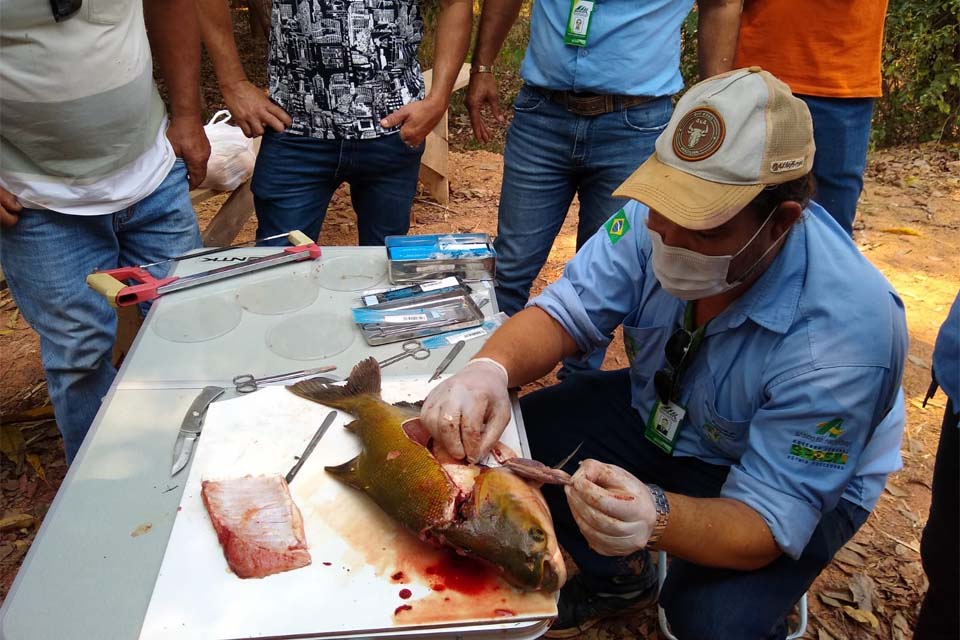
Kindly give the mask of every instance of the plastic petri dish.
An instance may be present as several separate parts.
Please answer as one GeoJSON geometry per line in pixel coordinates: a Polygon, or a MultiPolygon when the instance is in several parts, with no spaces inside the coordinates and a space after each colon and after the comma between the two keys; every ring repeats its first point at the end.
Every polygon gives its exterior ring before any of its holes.
{"type": "Polygon", "coordinates": [[[266,346],[274,353],[282,357],[295,360],[320,360],[332,357],[348,349],[357,335],[351,316],[344,313],[338,314],[330,312],[317,312],[300,314],[283,320],[269,330],[266,335],[266,346]]]}
{"type": "Polygon", "coordinates": [[[238,326],[242,316],[242,310],[230,296],[220,295],[195,298],[181,301],[165,300],[158,307],[152,325],[154,332],[163,339],[173,342],[188,343],[208,341],[224,335],[238,326]]]}
{"type": "Polygon", "coordinates": [[[322,260],[317,271],[317,280],[319,285],[327,289],[338,291],[360,291],[374,287],[385,280],[387,273],[383,256],[366,254],[340,256],[322,260]]]}
{"type": "Polygon", "coordinates": [[[249,284],[239,289],[236,295],[240,307],[252,313],[260,315],[281,315],[295,312],[305,308],[315,302],[319,294],[319,288],[316,277],[309,274],[289,274],[282,277],[277,277],[249,284]]]}

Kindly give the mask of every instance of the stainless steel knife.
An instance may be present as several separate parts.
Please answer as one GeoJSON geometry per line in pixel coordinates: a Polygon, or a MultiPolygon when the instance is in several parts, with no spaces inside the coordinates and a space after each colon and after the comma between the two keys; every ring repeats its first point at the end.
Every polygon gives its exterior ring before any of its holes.
{"type": "Polygon", "coordinates": [[[178,436],[175,443],[173,454],[173,464],[171,472],[171,478],[185,467],[189,461],[197,438],[200,434],[206,410],[211,402],[225,392],[224,388],[213,386],[206,386],[194,400],[183,418],[178,436]]]}
{"type": "Polygon", "coordinates": [[[289,485],[325,433],[333,423],[338,414],[338,411],[331,411],[325,418],[320,426],[295,464],[285,476],[285,481],[289,485]]]}

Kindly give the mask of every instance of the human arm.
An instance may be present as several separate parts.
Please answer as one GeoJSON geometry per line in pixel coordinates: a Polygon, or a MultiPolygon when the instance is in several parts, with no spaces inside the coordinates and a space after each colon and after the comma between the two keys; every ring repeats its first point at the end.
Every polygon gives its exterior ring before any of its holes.
{"type": "MultiPolygon", "coordinates": [[[[512,26],[516,21],[522,4],[522,0],[486,0],[483,4],[472,62],[474,69],[478,66],[492,67],[512,26]]],[[[493,73],[471,73],[465,100],[476,138],[484,144],[490,140],[491,134],[483,117],[483,108],[488,108],[495,119],[499,122],[503,121],[499,103],[497,82],[493,73]]]]}
{"type": "Polygon", "coordinates": [[[278,105],[270,100],[263,91],[248,80],[239,57],[235,42],[231,17],[227,0],[196,0],[202,39],[212,62],[225,103],[231,114],[231,120],[239,126],[246,136],[252,138],[262,135],[266,127],[281,132],[293,122],[290,116],[278,105]]]}
{"type": "MultiPolygon", "coordinates": [[[[763,567],[779,557],[781,551],[767,525],[757,512],[741,502],[725,498],[694,498],[667,492],[670,519],[656,547],[676,556],[704,566],[720,567],[747,571],[763,567]]],[[[653,497],[645,484],[621,468],[593,460],[586,460],[581,464],[572,481],[565,489],[573,515],[590,546],[601,554],[615,556],[627,555],[645,547],[656,523],[657,515],[653,497]]]]}
{"type": "Polygon", "coordinates": [[[166,134],[177,157],[182,158],[187,166],[190,189],[200,185],[205,177],[210,147],[202,126],[199,86],[200,39],[196,8],[192,0],[144,0],[144,16],[152,51],[157,60],[160,72],[169,92],[170,108],[170,121],[166,134]]]}
{"type": "Polygon", "coordinates": [[[19,214],[22,210],[22,206],[14,195],[2,187],[0,187],[0,227],[9,228],[15,225],[19,218],[19,214]]]}
{"type": "MultiPolygon", "coordinates": [[[[864,474],[889,472],[898,449],[902,402],[896,401],[889,411],[892,377],[879,367],[833,367],[800,374],[788,373],[768,389],[768,399],[751,419],[746,450],[732,467],[717,498],[695,498],[668,492],[669,520],[657,546],[675,556],[706,566],[750,570],[767,565],[783,553],[798,559],[824,514],[834,509],[857,471],[864,474]],[[872,435],[877,435],[868,452],[866,443],[872,435]]],[[[567,493],[571,509],[591,547],[608,555],[625,555],[644,547],[657,518],[648,486],[621,469],[593,461],[583,464],[567,493]]]]}
{"type": "Polygon", "coordinates": [[[698,0],[699,21],[697,38],[698,42],[698,67],[701,80],[731,70],[735,56],[740,23],[741,4],[739,0],[698,0]]]}
{"type": "Polygon", "coordinates": [[[380,125],[386,128],[401,127],[399,134],[404,142],[413,148],[419,146],[442,118],[448,107],[453,88],[468,49],[472,24],[472,0],[442,0],[437,26],[434,63],[430,92],[423,100],[412,102],[383,118],[380,125]]]}

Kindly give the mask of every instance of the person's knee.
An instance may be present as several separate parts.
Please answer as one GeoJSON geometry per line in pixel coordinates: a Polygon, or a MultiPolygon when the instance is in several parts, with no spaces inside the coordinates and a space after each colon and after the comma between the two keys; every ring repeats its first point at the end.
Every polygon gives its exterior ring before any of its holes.
{"type": "Polygon", "coordinates": [[[680,640],[741,640],[767,637],[772,625],[761,621],[767,618],[757,611],[748,600],[725,587],[722,581],[696,580],[669,576],[660,594],[659,602],[665,613],[671,633],[680,640]]]}

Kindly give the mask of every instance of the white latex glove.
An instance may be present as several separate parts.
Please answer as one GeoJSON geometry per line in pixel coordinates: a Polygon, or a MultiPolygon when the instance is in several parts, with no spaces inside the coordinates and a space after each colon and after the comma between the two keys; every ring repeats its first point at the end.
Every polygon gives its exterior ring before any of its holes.
{"type": "Polygon", "coordinates": [[[469,362],[461,371],[435,387],[425,399],[421,412],[421,422],[446,451],[459,460],[466,457],[469,462],[474,463],[483,458],[499,439],[511,417],[511,410],[508,389],[508,374],[502,365],[488,358],[480,358],[469,362]]]}
{"type": "Polygon", "coordinates": [[[624,556],[645,547],[656,523],[656,509],[652,495],[646,485],[622,468],[590,459],[582,463],[565,490],[572,513],[581,531],[592,549],[605,556],[624,556]]]}

